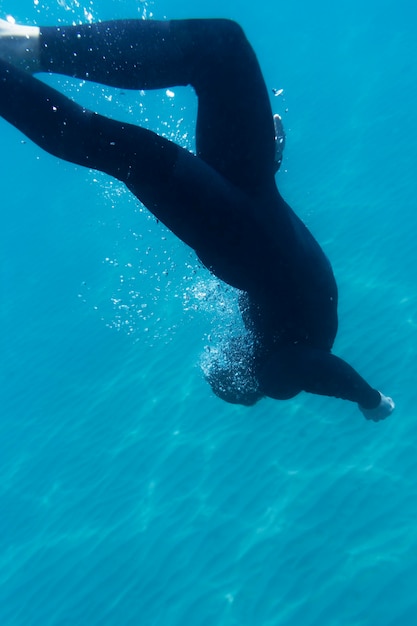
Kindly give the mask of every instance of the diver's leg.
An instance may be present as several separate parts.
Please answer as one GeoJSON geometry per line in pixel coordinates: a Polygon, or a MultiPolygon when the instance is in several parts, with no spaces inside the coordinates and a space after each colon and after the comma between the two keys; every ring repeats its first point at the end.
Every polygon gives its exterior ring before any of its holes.
{"type": "MultiPolygon", "coordinates": [[[[264,183],[270,183],[274,175],[274,127],[268,94],[256,57],[241,28],[231,20],[207,20],[148,21],[140,20],[125,20],[73,26],[41,27],[38,52],[39,71],[60,73],[121,88],[142,89],[154,89],[173,86],[190,85],[195,88],[199,101],[196,140],[197,154],[236,185],[247,188],[258,187],[264,183]]],[[[36,48],[31,38],[31,47],[36,48]]]]}
{"type": "MultiPolygon", "coordinates": [[[[79,165],[102,171],[121,180],[144,203],[147,208],[182,240],[196,250],[200,250],[215,239],[218,226],[218,206],[224,213],[223,223],[230,217],[237,222],[239,209],[243,200],[238,192],[209,166],[186,150],[146,129],[109,119],[85,109],[41,81],[5,62],[0,60],[0,115],[42,148],[56,156],[79,165]]],[[[214,244],[219,247],[228,232],[226,227],[226,234],[214,244]]]]}
{"type": "Polygon", "coordinates": [[[257,59],[241,28],[234,22],[227,20],[176,20],[167,22],[136,20],[123,20],[88,25],[53,28],[41,28],[40,45],[40,65],[42,70],[62,73],[122,88],[143,89],[154,89],[172,86],[191,85],[195,90],[199,100],[196,136],[197,154],[235,184],[247,187],[270,181],[274,174],[274,127],[269,99],[257,59]]]}

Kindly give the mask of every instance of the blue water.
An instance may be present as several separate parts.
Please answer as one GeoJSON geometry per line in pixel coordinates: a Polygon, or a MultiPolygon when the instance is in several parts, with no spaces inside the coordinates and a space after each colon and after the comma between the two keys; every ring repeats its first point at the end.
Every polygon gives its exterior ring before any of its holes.
{"type": "MultiPolygon", "coordinates": [[[[340,330],[335,349],[397,403],[396,413],[384,423],[367,423],[353,404],[303,394],[285,404],[266,400],[251,408],[229,406],[213,396],[201,373],[200,356],[211,337],[218,338],[234,304],[232,294],[220,290],[187,250],[149,216],[118,182],[53,159],[1,121],[2,226],[1,230],[0,493],[0,625],[5,626],[414,626],[417,622],[417,531],[416,360],[417,342],[416,251],[417,75],[416,7],[414,2],[394,0],[244,3],[233,0],[194,3],[157,0],[151,4],[129,0],[27,2],[3,0],[0,11],[24,22],[42,24],[117,17],[225,16],[239,20],[256,48],[269,89],[284,89],[284,94],[273,99],[274,109],[283,115],[288,137],[284,163],[277,181],[283,194],[313,231],[332,260],[340,289],[340,330]]],[[[195,100],[186,89],[173,94],[127,94],[53,77],[46,79],[103,113],[147,125],[192,147],[195,100]]]]}

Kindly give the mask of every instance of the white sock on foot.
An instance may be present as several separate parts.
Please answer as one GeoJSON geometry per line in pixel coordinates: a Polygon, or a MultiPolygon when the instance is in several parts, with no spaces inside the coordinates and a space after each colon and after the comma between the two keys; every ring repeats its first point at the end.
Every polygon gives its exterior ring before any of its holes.
{"type": "Polygon", "coordinates": [[[39,27],[33,26],[17,25],[12,19],[8,20],[0,20],[0,58],[23,70],[33,73],[39,70],[39,37],[40,31],[39,27]]]}

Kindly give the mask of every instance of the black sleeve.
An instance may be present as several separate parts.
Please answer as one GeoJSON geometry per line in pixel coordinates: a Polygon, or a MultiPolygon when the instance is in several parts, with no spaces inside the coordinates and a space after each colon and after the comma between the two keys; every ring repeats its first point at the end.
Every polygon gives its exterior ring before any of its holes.
{"type": "Polygon", "coordinates": [[[377,407],[380,401],[380,393],[371,387],[350,365],[340,358],[326,351],[299,345],[281,347],[270,356],[260,369],[259,378],[260,385],[264,394],[273,398],[282,399],[294,396],[301,391],[344,399],[357,403],[364,408],[371,409],[377,407]]]}

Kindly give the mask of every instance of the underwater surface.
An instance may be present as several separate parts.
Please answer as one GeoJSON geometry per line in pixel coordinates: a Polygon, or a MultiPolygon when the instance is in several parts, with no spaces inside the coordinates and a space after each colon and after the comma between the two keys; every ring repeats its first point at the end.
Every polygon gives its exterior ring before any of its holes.
{"type": "MultiPolygon", "coordinates": [[[[195,255],[150,216],[121,184],[102,174],[82,169],[47,155],[1,119],[1,191],[2,195],[0,346],[0,623],[4,626],[414,626],[417,622],[417,447],[416,443],[417,257],[416,245],[417,81],[416,5],[409,0],[262,2],[213,1],[209,3],[119,0],[2,0],[0,16],[12,15],[18,22],[45,25],[117,18],[229,17],[241,22],[258,55],[276,112],[281,113],[288,134],[284,161],[277,179],[282,194],[310,228],[332,261],[340,291],[339,332],[334,351],[349,361],[376,387],[396,399],[396,412],[383,423],[366,422],[354,404],[305,394],[284,403],[266,399],[251,408],[228,405],[214,396],[201,373],[202,357],[238,322],[235,297],[197,263],[195,255]]],[[[42,78],[104,114],[150,127],[193,149],[196,99],[189,89],[175,89],[154,93],[123,92],[57,76],[42,78]]]]}

